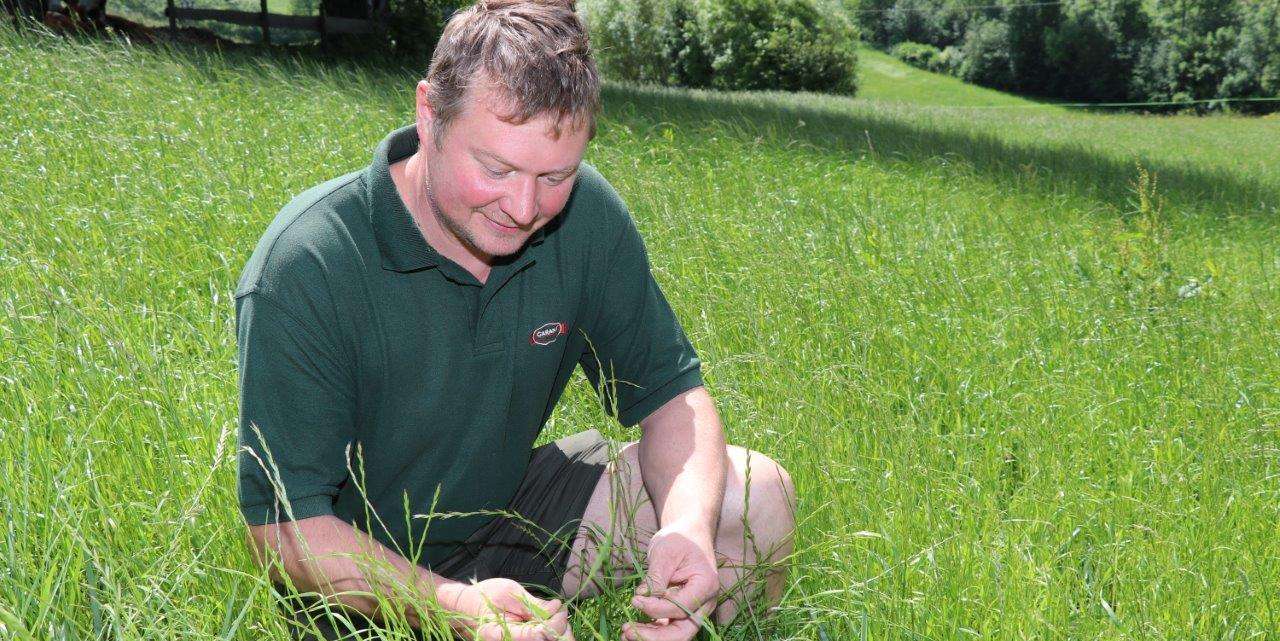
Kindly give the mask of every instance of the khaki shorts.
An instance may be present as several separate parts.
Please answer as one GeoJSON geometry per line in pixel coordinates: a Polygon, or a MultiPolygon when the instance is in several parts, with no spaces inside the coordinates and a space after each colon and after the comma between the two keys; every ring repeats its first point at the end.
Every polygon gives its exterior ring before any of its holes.
{"type": "MultiPolygon", "coordinates": [[[[533,593],[548,597],[559,594],[571,547],[587,504],[608,462],[609,442],[593,428],[535,448],[525,476],[505,510],[524,517],[520,519],[504,516],[496,518],[478,530],[453,554],[432,568],[433,572],[455,580],[481,580],[498,577],[508,578],[522,583],[533,593]]],[[[290,620],[291,635],[301,641],[370,639],[369,620],[353,610],[342,610],[352,625],[330,619],[317,597],[301,594],[288,594],[285,586],[274,584],[284,614],[290,620]]]]}

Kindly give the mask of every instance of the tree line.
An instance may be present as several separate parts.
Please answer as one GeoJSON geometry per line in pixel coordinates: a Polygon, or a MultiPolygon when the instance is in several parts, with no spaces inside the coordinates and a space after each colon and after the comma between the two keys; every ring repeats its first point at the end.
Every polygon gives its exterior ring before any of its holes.
{"type": "MultiPolygon", "coordinates": [[[[1200,103],[1191,107],[1199,111],[1230,110],[1258,113],[1280,110],[1280,102],[1223,101],[1280,97],[1280,0],[585,0],[580,4],[587,16],[603,67],[613,76],[628,80],[690,87],[807,90],[852,94],[856,89],[857,40],[889,52],[917,67],[955,75],[975,84],[1050,99],[1087,102],[1200,103]]],[[[1152,111],[1188,109],[1181,104],[1143,106],[1152,111]]]]}
{"type": "MultiPolygon", "coordinates": [[[[1127,102],[1166,102],[1211,101],[1194,107],[1200,111],[1226,109],[1257,113],[1280,110],[1277,102],[1228,102],[1221,99],[1280,98],[1280,0],[1068,0],[1056,2],[970,0],[852,0],[844,5],[855,18],[865,40],[915,66],[960,77],[975,84],[1037,96],[1074,101],[1127,102]]],[[[1181,105],[1169,105],[1165,109],[1186,109],[1181,105]]]]}

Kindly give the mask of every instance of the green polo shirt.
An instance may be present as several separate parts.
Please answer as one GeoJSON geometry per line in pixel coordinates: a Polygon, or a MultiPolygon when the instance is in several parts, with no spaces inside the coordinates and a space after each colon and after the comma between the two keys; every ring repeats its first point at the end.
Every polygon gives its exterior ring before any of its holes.
{"type": "Polygon", "coordinates": [[[272,221],[243,270],[235,293],[240,395],[239,502],[244,519],[253,525],[332,514],[359,527],[386,544],[426,565],[438,563],[492,516],[429,518],[425,515],[502,509],[513,495],[529,461],[532,445],[579,364],[621,424],[631,426],[677,395],[701,384],[700,362],[651,273],[642,239],[619,196],[595,169],[583,162],[566,208],[515,255],[498,261],[484,284],[427,244],[396,191],[388,167],[418,149],[412,125],[395,130],[379,144],[369,167],[313,187],[293,199],[272,221]]]}

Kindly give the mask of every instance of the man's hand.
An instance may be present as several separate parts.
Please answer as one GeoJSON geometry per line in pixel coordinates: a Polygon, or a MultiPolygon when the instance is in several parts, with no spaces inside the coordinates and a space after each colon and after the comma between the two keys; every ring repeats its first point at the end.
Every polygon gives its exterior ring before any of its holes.
{"type": "Polygon", "coordinates": [[[529,594],[518,582],[502,578],[494,578],[472,584],[454,583],[437,588],[437,599],[442,607],[461,616],[452,622],[454,629],[468,639],[485,641],[575,641],[569,624],[567,608],[557,599],[546,601],[529,594]]]}
{"type": "Polygon", "coordinates": [[[661,528],[652,538],[647,553],[647,571],[645,579],[632,601],[631,605],[653,619],[653,623],[628,623],[623,626],[623,640],[628,641],[689,641],[701,627],[703,618],[714,609],[720,586],[716,568],[711,537],[692,535],[676,527],[661,528]]]}

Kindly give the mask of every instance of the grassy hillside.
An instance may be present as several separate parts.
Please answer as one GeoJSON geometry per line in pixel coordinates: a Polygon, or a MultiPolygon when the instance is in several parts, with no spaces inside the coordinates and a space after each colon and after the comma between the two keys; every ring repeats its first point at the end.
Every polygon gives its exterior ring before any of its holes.
{"type": "MultiPolygon", "coordinates": [[[[868,55],[864,95],[853,100],[804,95],[734,94],[608,87],[603,123],[588,156],[627,200],[647,241],[657,277],[706,363],[705,374],[732,441],[766,452],[790,468],[802,498],[794,580],[778,616],[726,630],[729,639],[990,638],[1264,638],[1277,628],[1275,587],[1280,584],[1278,419],[1280,415],[1279,161],[1280,123],[1270,120],[1103,115],[1044,108],[955,84],[937,85],[889,60],[868,55]]],[[[250,561],[235,503],[236,382],[232,288],[254,243],[278,208],[308,186],[365,165],[378,139],[411,117],[413,75],[267,58],[215,58],[17,35],[0,26],[0,154],[0,385],[0,515],[0,638],[285,639],[262,577],[250,561]]],[[[638,436],[607,422],[580,376],[547,426],[546,439],[597,426],[618,439],[638,436]]],[[[579,639],[613,639],[629,610],[621,593],[581,607],[573,619],[579,639]]]]}
{"type": "Polygon", "coordinates": [[[877,101],[909,103],[913,104],[976,107],[1025,107],[1044,106],[1028,99],[969,84],[949,75],[933,73],[912,67],[881,51],[864,47],[859,50],[859,97],[877,101]]]}

